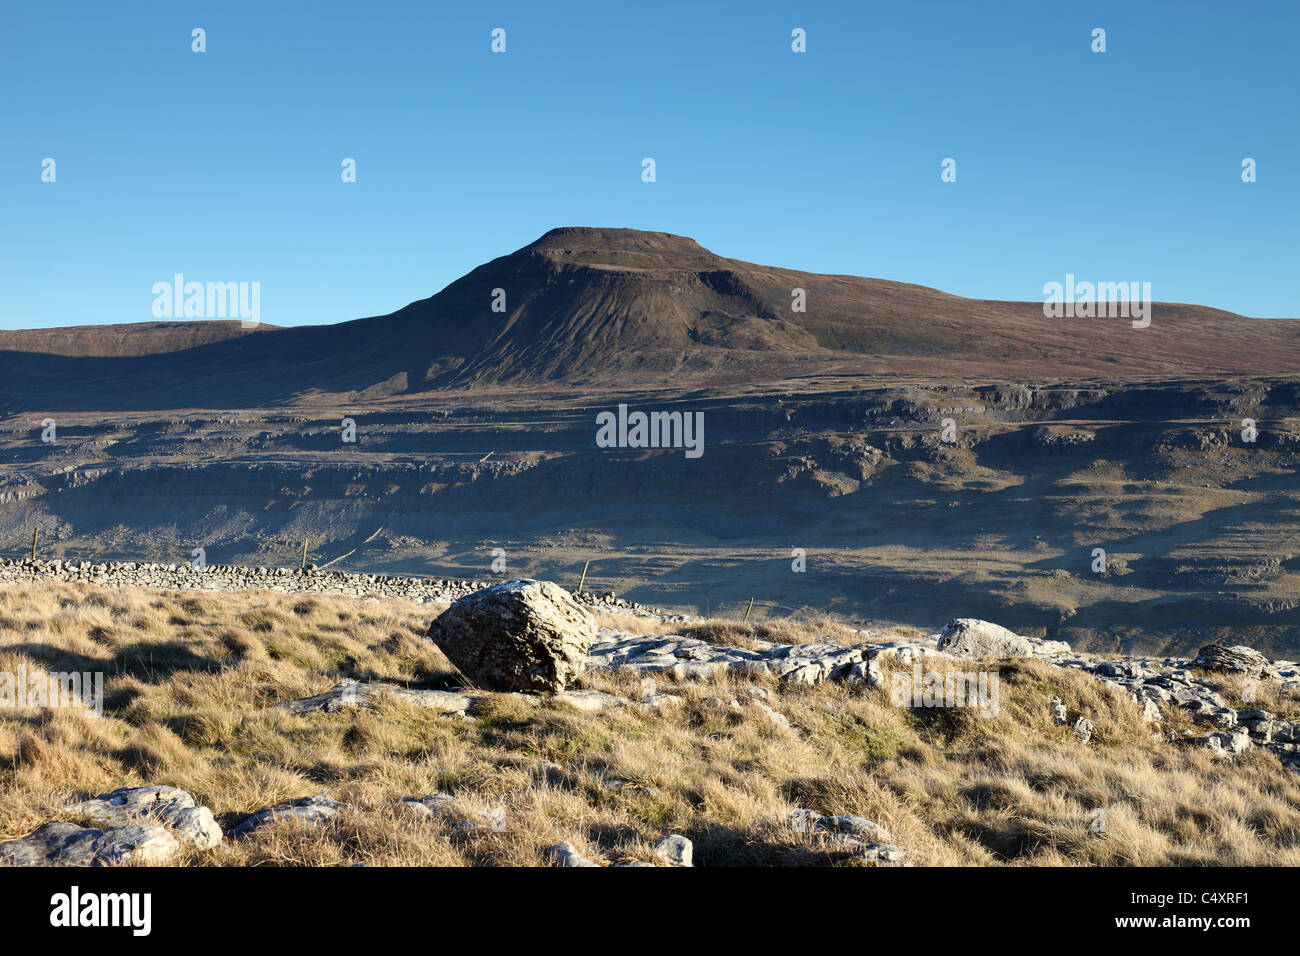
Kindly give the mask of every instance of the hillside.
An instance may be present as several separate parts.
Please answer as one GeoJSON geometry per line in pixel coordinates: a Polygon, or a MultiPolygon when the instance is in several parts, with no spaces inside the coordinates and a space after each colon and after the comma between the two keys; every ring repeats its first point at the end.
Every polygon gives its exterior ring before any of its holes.
{"type": "MultiPolygon", "coordinates": [[[[558,843],[597,865],[665,864],[657,848],[667,833],[691,840],[695,866],[953,865],[1138,866],[1296,865],[1300,777],[1260,745],[1230,756],[1206,746],[1215,729],[1170,702],[1157,725],[1144,723],[1131,695],[1090,673],[1031,658],[987,666],[999,687],[994,708],[901,706],[887,690],[840,682],[805,683],[722,671],[695,679],[657,674],[651,707],[639,671],[589,669],[580,695],[541,697],[469,689],[423,632],[445,605],[247,590],[232,593],[176,592],[49,583],[0,589],[0,668],[30,674],[59,669],[106,672],[102,717],[73,708],[0,710],[0,842],[21,839],[46,824],[96,824],[84,800],[125,786],[179,787],[215,815],[210,842],[180,828],[160,863],[205,866],[532,866],[555,863],[558,843]],[[395,690],[324,707],[331,688],[348,679],[389,684],[395,690]],[[259,810],[315,797],[316,815],[249,826],[259,810]],[[1048,702],[1062,700],[1070,722],[1054,721],[1048,702]],[[863,832],[888,845],[864,853],[863,832]],[[1087,740],[1071,726],[1089,714],[1087,740]]],[[[900,655],[918,638],[901,635],[861,635],[816,620],[757,628],[732,621],[701,621],[675,631],[736,653],[761,641],[877,646],[884,675],[912,672],[900,655]]],[[[1266,708],[1282,722],[1300,719],[1296,692],[1261,680],[1258,700],[1243,706],[1241,677],[1211,674],[1205,679],[1230,705],[1266,708]]],[[[659,620],[605,614],[599,623],[631,638],[670,633],[659,620]]],[[[977,665],[930,657],[927,670],[948,673],[977,665]]]]}
{"type": "MultiPolygon", "coordinates": [[[[172,353],[234,338],[246,331],[237,320],[218,320],[166,321],[109,325],[96,325],[26,330],[0,330],[0,352],[35,353],[66,357],[124,358],[172,353]]],[[[262,324],[255,331],[269,331],[275,327],[262,324]]]]}
{"type": "Polygon", "coordinates": [[[328,325],[234,333],[223,326],[204,342],[188,323],[165,331],[155,326],[13,333],[0,340],[0,411],[161,410],[367,399],[451,389],[649,387],[752,383],[815,374],[894,375],[941,377],[976,375],[1019,380],[1068,377],[1286,373],[1300,367],[1300,321],[1251,319],[1200,306],[1154,303],[1151,327],[1133,330],[1129,319],[1047,319],[1040,304],[965,299],[923,287],[876,279],[800,272],[720,257],[687,237],[626,229],[563,228],[473,270],[433,296],[387,315],[328,325]],[[791,309],[794,289],[804,289],[806,312],[791,309]],[[497,289],[504,290],[505,312],[491,310],[497,289]],[[51,352],[34,351],[44,341],[51,352]]]}
{"type": "Polygon", "coordinates": [[[852,621],[931,622],[935,616],[985,616],[1027,633],[1056,635],[1079,647],[1186,654],[1213,637],[1295,657],[1300,641],[1297,469],[1300,465],[1300,383],[1286,378],[1049,384],[1032,389],[1000,385],[882,384],[859,380],[766,387],[564,397],[442,394],[426,400],[396,399],[303,409],[60,415],[57,443],[41,442],[40,416],[18,416],[0,425],[0,556],[24,556],[38,528],[40,557],[184,563],[202,546],[210,563],[296,564],[306,537],[311,560],[342,570],[479,578],[503,548],[511,572],[575,582],[589,560],[589,584],[654,605],[740,615],[752,596],[755,618],[818,610],[852,621]],[[689,460],[680,449],[599,448],[595,415],[620,403],[703,414],[703,457],[689,460]],[[806,571],[791,571],[794,547],[806,550],[806,571]],[[355,443],[341,441],[344,416],[356,424],[355,443]],[[1256,442],[1242,441],[1246,418],[1259,423],[1256,442]],[[941,441],[945,416],[956,424],[955,442],[941,441]],[[1103,574],[1094,566],[1096,547],[1109,557],[1103,574]]]}
{"type": "Polygon", "coordinates": [[[327,326],[240,331],[235,323],[170,323],[10,334],[0,367],[0,555],[24,554],[37,530],[43,558],[186,562],[199,546],[217,563],[281,563],[309,540],[313,558],[342,569],[478,577],[502,548],[512,570],[534,576],[577,575],[588,562],[598,586],[644,602],[702,613],[754,604],[753,614],[772,618],[815,609],[852,621],[926,622],[932,614],[977,614],[1089,648],[1185,652],[1212,638],[1242,640],[1279,654],[1300,647],[1297,467],[1300,460],[1299,320],[1256,320],[1193,306],[1156,306],[1151,327],[1134,330],[1127,320],[1046,320],[1038,303],[981,302],[884,280],[802,273],[722,258],[686,237],[624,229],[563,228],[479,267],[437,294],[390,315],[327,326]],[[601,447],[595,440],[597,415],[623,404],[699,415],[705,424],[700,458],[673,449],[601,447]],[[790,289],[806,290],[808,311],[790,311],[790,289]],[[805,573],[791,571],[794,547],[809,557],[805,573]],[[42,441],[45,417],[57,420],[57,441],[42,441]],[[506,312],[490,311],[495,289],[505,290],[506,312]]]}

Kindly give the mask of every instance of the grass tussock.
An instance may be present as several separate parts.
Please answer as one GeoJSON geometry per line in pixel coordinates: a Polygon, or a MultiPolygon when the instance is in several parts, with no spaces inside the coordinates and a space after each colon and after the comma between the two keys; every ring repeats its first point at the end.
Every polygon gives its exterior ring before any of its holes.
{"type": "MultiPolygon", "coordinates": [[[[229,828],[255,810],[320,792],[349,804],[337,820],[313,827],[283,821],[209,851],[187,851],[177,862],[198,865],[538,865],[550,844],[566,840],[591,859],[607,863],[653,859],[653,842],[672,831],[695,841],[697,865],[801,865],[827,862],[823,848],[789,829],[792,808],[865,816],[887,827],[917,865],[1300,865],[1300,778],[1261,752],[1225,764],[1198,747],[1169,742],[1188,726],[1176,718],[1159,730],[1143,724],[1131,699],[1084,674],[1030,661],[1000,667],[997,715],[983,716],[969,709],[895,707],[889,694],[841,685],[789,686],[728,676],[656,688],[682,697],[682,706],[654,714],[631,708],[589,714],[546,700],[492,694],[471,720],[446,717],[393,698],[380,698],[375,709],[293,716],[271,706],[278,701],[318,694],[345,677],[423,687],[454,686],[458,677],[440,652],[422,638],[432,609],[411,603],[251,591],[233,594],[175,594],[58,584],[0,589],[0,671],[105,671],[105,714],[99,719],[71,710],[0,710],[0,840],[22,836],[46,821],[68,818],[65,803],[124,785],[166,784],[189,790],[229,828]],[[426,821],[397,806],[399,799],[437,790],[456,796],[455,812],[426,821]],[[1053,695],[1094,722],[1094,736],[1086,745],[1052,721],[1046,704],[1053,695]],[[499,808],[506,812],[506,833],[453,828],[499,808]],[[755,683],[791,725],[783,728],[746,702],[755,683]],[[1105,811],[1105,834],[1094,833],[1097,811],[1105,811]]],[[[677,631],[720,643],[769,641],[853,643],[854,634],[825,624],[710,622],[677,631]]],[[[641,682],[632,674],[588,673],[583,685],[637,699],[641,682]]],[[[1261,683],[1259,706],[1294,714],[1297,703],[1261,683]]],[[[669,629],[642,623],[643,634],[669,629]]]]}
{"type": "Polygon", "coordinates": [[[774,618],[751,622],[715,619],[679,625],[675,633],[717,645],[755,649],[757,641],[786,644],[815,643],[837,644],[851,646],[862,643],[862,637],[841,623],[829,618],[813,618],[806,620],[774,618]]]}

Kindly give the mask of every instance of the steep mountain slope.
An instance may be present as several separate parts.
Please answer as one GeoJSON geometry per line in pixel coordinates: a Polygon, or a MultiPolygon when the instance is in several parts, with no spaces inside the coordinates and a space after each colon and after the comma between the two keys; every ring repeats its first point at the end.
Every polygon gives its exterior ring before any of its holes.
{"type": "Polygon", "coordinates": [[[690,385],[772,381],[813,374],[981,375],[1014,379],[1224,373],[1280,374],[1300,368],[1300,321],[1251,319],[1204,307],[1155,303],[1150,328],[1133,329],[1128,318],[1045,319],[1041,304],[969,300],[919,286],[858,277],[804,273],[721,258],[687,237],[626,229],[563,228],[475,269],[440,292],[391,314],[327,326],[265,329],[174,349],[180,332],[142,347],[143,330],[105,331],[97,347],[60,346],[58,355],[31,351],[31,339],[12,339],[0,356],[0,412],[248,406],[339,398],[349,400],[446,389],[690,385]],[[803,289],[807,311],[792,310],[795,289],[803,289]],[[503,294],[506,311],[492,311],[503,294]]]}

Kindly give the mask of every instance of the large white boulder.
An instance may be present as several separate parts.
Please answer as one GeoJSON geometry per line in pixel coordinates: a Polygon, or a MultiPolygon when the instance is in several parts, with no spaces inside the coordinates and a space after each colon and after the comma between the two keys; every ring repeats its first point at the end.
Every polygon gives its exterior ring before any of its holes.
{"type": "Polygon", "coordinates": [[[938,650],[957,656],[976,658],[1009,659],[1034,656],[1034,645],[1030,640],[994,623],[972,618],[954,618],[949,621],[942,630],[938,644],[938,650]]]}

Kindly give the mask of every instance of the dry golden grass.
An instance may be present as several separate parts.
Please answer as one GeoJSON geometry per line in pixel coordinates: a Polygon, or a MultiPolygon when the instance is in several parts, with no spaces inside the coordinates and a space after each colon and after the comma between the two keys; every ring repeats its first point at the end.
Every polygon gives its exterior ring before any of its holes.
{"type": "MultiPolygon", "coordinates": [[[[569,841],[593,861],[652,860],[652,843],[669,831],[691,837],[699,865],[794,865],[827,862],[826,852],[789,829],[793,807],[864,816],[887,826],[914,863],[936,865],[1032,864],[1037,865],[1300,864],[1300,778],[1263,752],[1222,764],[1202,748],[1171,744],[1141,721],[1131,700],[1087,675],[1032,662],[1002,667],[998,716],[982,717],[966,709],[899,709],[885,694],[839,685],[785,687],[759,680],[792,729],[781,728],[754,708],[718,708],[707,698],[743,699],[751,682],[727,678],[662,687],[684,698],[682,707],[655,715],[632,708],[594,714],[515,695],[492,695],[471,721],[440,715],[388,697],[373,709],[294,716],[270,705],[324,691],[343,677],[437,687],[453,685],[457,676],[439,651],[421,639],[433,608],[395,600],[379,602],[256,591],[226,594],[105,590],[81,583],[0,589],[0,670],[105,670],[106,714],[98,720],[70,710],[0,710],[0,840],[22,836],[44,822],[67,818],[64,803],[125,785],[166,784],[190,790],[228,828],[254,810],[320,792],[350,804],[339,818],[319,828],[281,822],[209,851],[188,851],[178,862],[201,865],[538,865],[553,842],[569,841]],[[458,813],[427,821],[397,807],[398,799],[436,790],[456,795],[458,813]],[[1049,718],[1046,701],[1054,694],[1095,722],[1094,740],[1085,746],[1049,718]],[[498,807],[507,811],[508,832],[453,832],[455,822],[498,807]],[[536,771],[544,760],[563,767],[563,780],[549,783],[536,771]],[[1109,814],[1105,837],[1089,832],[1092,811],[1109,814]]],[[[748,639],[837,640],[845,636],[806,626],[710,622],[693,633],[736,644],[748,639]]],[[[636,698],[640,681],[632,674],[591,673],[584,685],[636,698]]]]}
{"type": "Polygon", "coordinates": [[[808,643],[814,642],[852,646],[862,643],[862,638],[843,624],[829,618],[813,618],[801,621],[779,618],[751,622],[717,619],[677,626],[677,633],[721,646],[735,646],[755,650],[755,641],[789,644],[808,643]]]}

